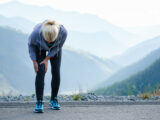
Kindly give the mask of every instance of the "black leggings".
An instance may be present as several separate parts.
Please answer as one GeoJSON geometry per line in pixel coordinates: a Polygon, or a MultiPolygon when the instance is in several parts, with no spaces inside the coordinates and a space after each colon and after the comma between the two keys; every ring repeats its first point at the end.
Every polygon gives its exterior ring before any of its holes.
{"type": "MultiPolygon", "coordinates": [[[[40,62],[43,61],[46,56],[46,52],[45,50],[41,50],[41,55],[39,55],[39,48],[36,48],[36,60],[38,64],[38,71],[36,75],[35,83],[36,93],[37,100],[43,100],[44,85],[45,85],[44,81],[45,75],[45,65],[43,64],[40,65],[40,62]]],[[[58,57],[57,54],[54,56],[50,58],[51,70],[52,77],[51,84],[51,99],[52,101],[54,97],[57,96],[60,84],[60,72],[61,60],[62,50],[61,48],[58,52],[58,57]]]]}

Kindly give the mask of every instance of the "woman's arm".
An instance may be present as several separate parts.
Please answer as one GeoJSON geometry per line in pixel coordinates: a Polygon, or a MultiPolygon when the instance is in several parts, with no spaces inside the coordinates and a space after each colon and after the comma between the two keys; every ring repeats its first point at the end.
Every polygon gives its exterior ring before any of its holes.
{"type": "Polygon", "coordinates": [[[34,31],[30,34],[30,35],[28,39],[28,49],[29,55],[33,62],[34,59],[35,61],[36,59],[36,35],[34,31]]]}
{"type": "Polygon", "coordinates": [[[29,37],[28,40],[28,47],[29,55],[33,62],[34,70],[37,75],[38,69],[38,64],[36,60],[36,35],[34,31],[33,31],[29,37]]]}

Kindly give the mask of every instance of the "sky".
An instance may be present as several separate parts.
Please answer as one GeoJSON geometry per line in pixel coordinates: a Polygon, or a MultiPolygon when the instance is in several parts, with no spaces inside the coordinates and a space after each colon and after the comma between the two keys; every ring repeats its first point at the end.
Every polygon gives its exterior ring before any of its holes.
{"type": "MultiPolygon", "coordinates": [[[[124,28],[129,27],[145,26],[160,25],[160,0],[16,0],[24,3],[37,5],[41,6],[48,5],[54,8],[66,11],[77,11],[81,13],[88,13],[95,14],[98,16],[107,20],[111,23],[124,28]]],[[[0,3],[2,3],[10,1],[16,1],[14,0],[0,0],[0,3]]]]}

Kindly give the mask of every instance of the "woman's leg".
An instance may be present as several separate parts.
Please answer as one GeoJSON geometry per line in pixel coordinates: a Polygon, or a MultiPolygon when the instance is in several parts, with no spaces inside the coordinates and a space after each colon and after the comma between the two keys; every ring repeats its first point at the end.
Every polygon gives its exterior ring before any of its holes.
{"type": "Polygon", "coordinates": [[[51,68],[52,79],[51,82],[51,100],[53,100],[55,96],[57,96],[59,90],[60,82],[60,70],[61,62],[62,50],[61,48],[58,52],[58,57],[57,54],[54,56],[50,58],[51,68]]]}
{"type": "Polygon", "coordinates": [[[40,65],[40,62],[44,60],[46,56],[46,51],[44,50],[41,51],[41,55],[39,55],[39,48],[36,48],[36,60],[38,64],[38,71],[36,75],[35,86],[36,90],[36,94],[37,100],[43,100],[43,96],[44,86],[45,70],[45,65],[43,64],[40,65]]]}

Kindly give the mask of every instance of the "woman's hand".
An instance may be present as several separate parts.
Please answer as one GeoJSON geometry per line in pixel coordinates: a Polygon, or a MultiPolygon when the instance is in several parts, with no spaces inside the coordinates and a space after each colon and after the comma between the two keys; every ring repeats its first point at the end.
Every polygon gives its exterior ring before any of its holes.
{"type": "Polygon", "coordinates": [[[45,72],[47,72],[48,66],[48,60],[51,58],[47,56],[40,64],[45,64],[45,72]]]}
{"type": "Polygon", "coordinates": [[[34,69],[36,74],[38,71],[38,65],[36,61],[33,61],[34,69]]]}

